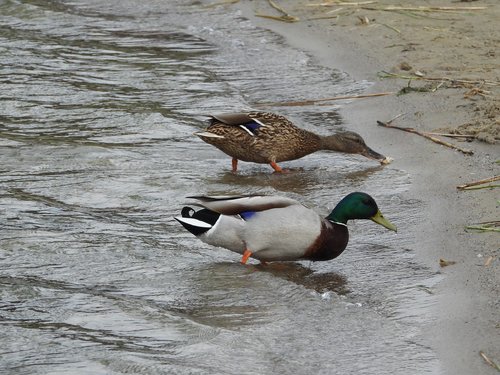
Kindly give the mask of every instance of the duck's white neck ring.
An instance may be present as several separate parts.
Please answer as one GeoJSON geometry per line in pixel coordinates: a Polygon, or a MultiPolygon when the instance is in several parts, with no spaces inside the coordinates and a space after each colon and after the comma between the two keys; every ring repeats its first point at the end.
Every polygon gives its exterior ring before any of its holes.
{"type": "Polygon", "coordinates": [[[338,222],[329,220],[330,222],[335,224],[340,225],[347,227],[347,225],[343,223],[338,222]]]}

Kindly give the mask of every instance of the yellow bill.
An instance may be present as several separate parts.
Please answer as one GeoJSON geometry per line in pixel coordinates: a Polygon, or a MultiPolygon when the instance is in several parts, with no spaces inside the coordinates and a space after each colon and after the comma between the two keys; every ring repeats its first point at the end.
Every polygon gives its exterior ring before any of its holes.
{"type": "Polygon", "coordinates": [[[384,217],[380,211],[379,209],[376,214],[370,218],[373,221],[378,224],[383,226],[388,229],[397,232],[397,230],[396,226],[391,223],[386,219],[384,217]]]}

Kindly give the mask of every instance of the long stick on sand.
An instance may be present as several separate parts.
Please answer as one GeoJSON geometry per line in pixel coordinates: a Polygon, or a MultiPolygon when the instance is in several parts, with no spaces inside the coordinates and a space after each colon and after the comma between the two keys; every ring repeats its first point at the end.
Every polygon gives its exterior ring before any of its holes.
{"type": "Polygon", "coordinates": [[[500,180],[500,174],[499,176],[495,176],[488,178],[480,180],[475,181],[461,185],[457,186],[457,189],[462,190],[464,190],[470,187],[479,185],[496,181],[500,180]]]}
{"type": "Polygon", "coordinates": [[[317,103],[331,101],[340,100],[359,99],[376,97],[383,96],[392,95],[396,92],[383,92],[381,93],[377,93],[358,95],[354,95],[342,96],[326,98],[298,101],[282,102],[265,102],[254,104],[258,107],[265,106],[300,106],[313,105],[317,103]]]}
{"type": "Polygon", "coordinates": [[[473,151],[468,149],[464,149],[459,147],[455,145],[419,131],[413,128],[408,128],[395,126],[390,124],[394,119],[388,122],[377,121],[377,124],[381,126],[400,130],[416,134],[428,139],[434,142],[459,151],[467,155],[472,155],[473,151]]]}

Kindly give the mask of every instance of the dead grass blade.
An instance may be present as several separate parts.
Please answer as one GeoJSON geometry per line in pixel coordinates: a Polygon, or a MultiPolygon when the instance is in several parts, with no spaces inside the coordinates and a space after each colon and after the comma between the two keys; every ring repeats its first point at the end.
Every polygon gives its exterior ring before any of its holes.
{"type": "Polygon", "coordinates": [[[495,176],[479,180],[457,186],[457,189],[460,190],[465,190],[468,188],[484,184],[489,183],[500,180],[500,175],[496,176],[495,176]]]}
{"type": "Polygon", "coordinates": [[[498,371],[500,371],[500,367],[487,356],[486,355],[483,351],[480,351],[479,353],[481,357],[485,360],[486,363],[498,371]]]}
{"type": "Polygon", "coordinates": [[[385,23],[382,23],[378,22],[379,24],[388,28],[394,31],[399,34],[401,33],[401,31],[395,27],[385,23]]]}
{"type": "Polygon", "coordinates": [[[256,16],[285,22],[289,22],[290,23],[299,21],[299,18],[291,15],[283,8],[277,3],[276,2],[272,0],[268,0],[269,5],[278,11],[283,15],[279,16],[275,16],[262,14],[256,14],[256,16]]]}
{"type": "Polygon", "coordinates": [[[476,80],[446,77],[429,77],[418,75],[403,75],[382,71],[377,74],[381,78],[394,78],[412,80],[437,81],[444,81],[453,83],[459,85],[477,85],[496,86],[500,86],[500,81],[480,80],[476,80]]]}
{"type": "Polygon", "coordinates": [[[483,10],[489,7],[483,6],[458,6],[454,7],[450,6],[420,6],[416,7],[412,6],[404,7],[406,6],[397,6],[375,7],[369,7],[361,6],[362,9],[381,11],[392,11],[399,12],[403,11],[408,12],[420,12],[429,13],[436,12],[457,13],[461,13],[465,12],[483,10]]]}
{"type": "Polygon", "coordinates": [[[494,259],[494,257],[493,256],[489,256],[485,262],[484,265],[485,267],[489,267],[493,261],[494,259]]]}
{"type": "Polygon", "coordinates": [[[499,184],[489,184],[491,185],[479,186],[465,188],[462,190],[473,190],[490,189],[499,188],[500,186],[499,184]]]}
{"type": "Polygon", "coordinates": [[[359,6],[372,4],[377,3],[377,1],[373,1],[353,2],[333,1],[334,2],[315,3],[311,4],[307,4],[306,6],[311,7],[320,7],[339,6],[359,6]]]}
{"type": "Polygon", "coordinates": [[[227,5],[234,4],[239,2],[239,0],[220,0],[222,1],[218,1],[205,5],[205,8],[211,8],[216,7],[222,5],[227,5]]]}
{"type": "Polygon", "coordinates": [[[284,16],[275,16],[257,13],[254,15],[258,17],[265,18],[280,21],[290,23],[297,22],[299,19],[295,17],[292,16],[291,18],[284,16]]]}
{"type": "Polygon", "coordinates": [[[442,136],[452,138],[456,138],[470,140],[475,139],[478,137],[474,135],[456,134],[445,133],[431,132],[426,132],[426,134],[437,136],[442,136]]]}
{"type": "Polygon", "coordinates": [[[465,229],[478,231],[483,232],[500,232],[500,227],[499,229],[500,222],[496,221],[492,221],[490,222],[485,222],[473,225],[469,225],[465,227],[465,229]]]}

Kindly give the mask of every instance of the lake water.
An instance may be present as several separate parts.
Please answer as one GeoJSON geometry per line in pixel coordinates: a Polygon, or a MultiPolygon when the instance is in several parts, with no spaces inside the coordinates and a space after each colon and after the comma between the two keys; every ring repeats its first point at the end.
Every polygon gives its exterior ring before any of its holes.
{"type": "Polygon", "coordinates": [[[259,103],[300,100],[361,93],[370,83],[354,81],[341,72],[319,66],[313,58],[288,46],[282,37],[255,27],[233,6],[206,6],[200,1],[77,1],[7,0],[0,3],[0,374],[438,374],[438,360],[422,336],[422,327],[431,320],[432,288],[438,276],[414,260],[415,245],[411,225],[422,219],[422,202],[405,199],[411,177],[404,171],[359,157],[323,152],[281,165],[295,169],[293,173],[276,175],[269,166],[241,162],[239,174],[232,174],[230,158],[192,135],[203,127],[206,113],[260,108],[284,114],[305,128],[325,135],[347,127],[336,106],[259,107],[259,103]],[[387,218],[398,226],[398,235],[370,222],[350,222],[351,239],[346,252],[333,261],[316,263],[306,262],[241,266],[237,254],[203,244],[173,220],[191,194],[251,193],[278,194],[296,198],[326,215],[344,195],[357,189],[372,194],[387,218]]]}

